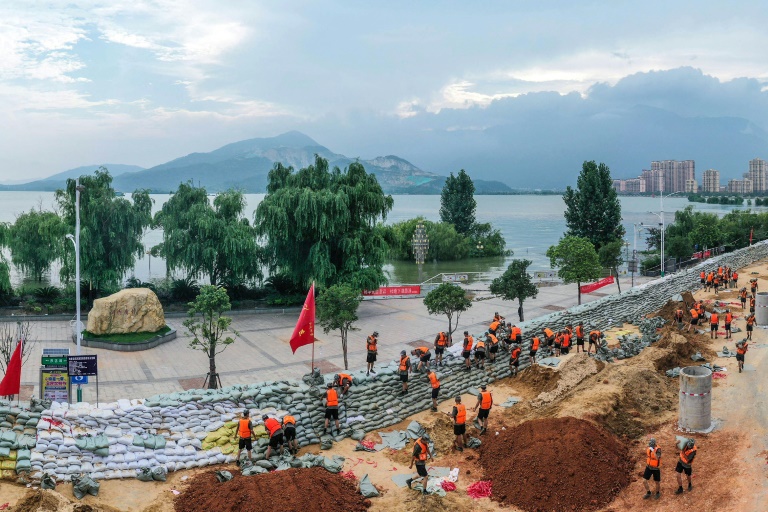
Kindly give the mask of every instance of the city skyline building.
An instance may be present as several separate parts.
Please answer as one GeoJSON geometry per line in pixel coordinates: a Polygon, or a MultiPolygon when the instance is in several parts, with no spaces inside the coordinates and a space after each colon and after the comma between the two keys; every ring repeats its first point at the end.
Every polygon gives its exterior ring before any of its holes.
{"type": "Polygon", "coordinates": [[[702,191],[706,193],[716,193],[720,192],[720,174],[718,170],[713,169],[709,169],[704,171],[702,179],[702,191]]]}

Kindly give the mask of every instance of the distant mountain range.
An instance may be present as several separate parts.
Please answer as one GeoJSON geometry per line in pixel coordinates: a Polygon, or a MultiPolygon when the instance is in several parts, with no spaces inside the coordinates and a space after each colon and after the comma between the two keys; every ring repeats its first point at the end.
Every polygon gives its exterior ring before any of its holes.
{"type": "MultiPolygon", "coordinates": [[[[333,152],[302,133],[292,131],[274,137],[249,139],[229,144],[208,153],[193,153],[147,169],[136,166],[113,164],[104,164],[114,178],[113,185],[118,192],[131,192],[137,189],[145,188],[158,193],[168,193],[176,190],[179,184],[190,180],[196,185],[205,187],[208,192],[218,192],[233,188],[240,189],[247,193],[263,193],[266,189],[268,174],[276,162],[299,169],[312,164],[316,154],[328,160],[331,167],[337,166],[343,169],[357,160],[333,152]]],[[[385,192],[396,194],[440,194],[446,177],[419,168],[406,160],[393,155],[389,155],[367,160],[359,160],[369,172],[374,173],[385,192]]],[[[69,170],[44,179],[23,184],[1,185],[0,190],[29,190],[52,191],[63,187],[67,179],[91,173],[100,166],[92,165],[69,170]]],[[[507,185],[498,181],[473,180],[478,194],[501,193],[512,192],[507,185]]]]}

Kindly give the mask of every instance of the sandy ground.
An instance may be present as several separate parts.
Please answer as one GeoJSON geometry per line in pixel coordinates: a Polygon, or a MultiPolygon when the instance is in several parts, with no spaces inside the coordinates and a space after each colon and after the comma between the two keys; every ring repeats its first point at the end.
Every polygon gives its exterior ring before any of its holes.
{"type": "MultiPolygon", "coordinates": [[[[654,367],[654,351],[664,350],[653,346],[635,358],[612,364],[603,365],[574,352],[565,357],[558,370],[536,368],[489,386],[498,404],[510,396],[522,396],[523,402],[509,409],[497,407],[491,412],[489,432],[481,439],[492,443],[495,431],[531,418],[544,416],[583,415],[618,433],[625,433],[637,459],[632,482],[603,512],[688,510],[697,511],[768,511],[768,413],[765,369],[768,350],[768,331],[757,327],[746,360],[746,372],[738,374],[735,358],[715,359],[715,363],[728,368],[727,378],[714,382],[712,411],[717,427],[710,435],[695,435],[699,452],[694,464],[693,491],[679,496],[673,495],[677,485],[674,471],[677,455],[674,445],[677,413],[676,393],[677,382],[663,376],[663,369],[654,367]],[[644,488],[640,476],[644,467],[643,451],[647,437],[656,437],[665,449],[662,465],[662,500],[650,502],[642,499],[644,488]]],[[[423,497],[411,490],[398,488],[390,478],[394,473],[409,473],[407,452],[386,450],[376,453],[354,452],[355,441],[346,440],[321,453],[315,445],[302,451],[347,457],[344,469],[360,477],[367,473],[383,495],[373,500],[372,511],[449,510],[502,510],[492,499],[473,500],[466,495],[466,486],[484,478],[474,450],[443,451],[431,465],[461,468],[456,491],[443,498],[423,497]]],[[[153,512],[173,511],[173,489],[184,490],[185,478],[205,469],[171,474],[167,483],[146,483],[135,480],[102,481],[100,497],[87,497],[80,503],[91,506],[90,510],[153,512]]],[[[452,399],[441,401],[438,413],[422,412],[386,430],[403,429],[413,418],[423,424],[441,447],[451,441],[452,434],[446,413],[452,407],[452,399]]],[[[735,325],[743,329],[745,323],[735,292],[722,293],[718,296],[698,290],[693,295],[711,305],[716,300],[734,303],[735,325]]],[[[0,504],[19,505],[32,490],[17,484],[2,482],[0,486],[0,504]]],[[[768,270],[763,262],[740,270],[742,287],[751,277],[758,277],[760,290],[768,290],[768,270]]],[[[49,510],[86,510],[74,507],[71,486],[65,484],[58,487],[57,505],[49,510]]],[[[745,334],[739,333],[731,340],[709,340],[709,335],[698,335],[696,341],[717,350],[725,345],[731,348],[745,334]]],[[[607,331],[609,341],[620,333],[637,331],[632,325],[607,331]]],[[[463,401],[471,410],[477,398],[466,394],[463,401]]],[[[47,510],[44,506],[24,510],[47,510]]],[[[366,439],[378,440],[372,432],[366,439]]]]}

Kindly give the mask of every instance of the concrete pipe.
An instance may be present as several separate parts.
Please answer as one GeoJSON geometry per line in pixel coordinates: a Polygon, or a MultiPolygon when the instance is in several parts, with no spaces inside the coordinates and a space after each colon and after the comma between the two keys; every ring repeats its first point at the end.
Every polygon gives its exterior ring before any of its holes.
{"type": "Polygon", "coordinates": [[[757,292],[755,299],[756,304],[755,317],[757,325],[768,325],[768,292],[757,292]]]}
{"type": "Polygon", "coordinates": [[[707,367],[693,366],[684,368],[680,372],[679,427],[684,430],[693,431],[707,431],[711,425],[711,408],[712,372],[707,367]]]}

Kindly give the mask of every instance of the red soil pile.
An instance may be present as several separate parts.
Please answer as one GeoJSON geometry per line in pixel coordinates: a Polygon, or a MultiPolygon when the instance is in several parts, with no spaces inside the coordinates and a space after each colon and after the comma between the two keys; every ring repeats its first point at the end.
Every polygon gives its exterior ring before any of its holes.
{"type": "Polygon", "coordinates": [[[200,474],[191,479],[185,491],[174,499],[174,508],[176,512],[197,512],[202,511],[231,512],[260,512],[268,509],[305,512],[325,511],[361,512],[367,510],[364,503],[366,499],[357,491],[355,483],[338,475],[318,467],[305,469],[292,469],[251,476],[244,476],[233,472],[233,479],[223,483],[218,482],[213,471],[200,474]]]}
{"type": "Polygon", "coordinates": [[[587,421],[570,417],[529,421],[500,432],[498,436],[486,437],[480,449],[480,462],[486,477],[493,480],[492,499],[506,505],[513,505],[529,512],[594,511],[611,502],[621,490],[629,484],[632,465],[626,447],[615,437],[603,429],[587,421]]]}

